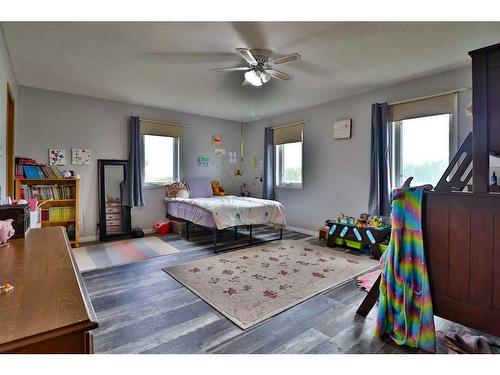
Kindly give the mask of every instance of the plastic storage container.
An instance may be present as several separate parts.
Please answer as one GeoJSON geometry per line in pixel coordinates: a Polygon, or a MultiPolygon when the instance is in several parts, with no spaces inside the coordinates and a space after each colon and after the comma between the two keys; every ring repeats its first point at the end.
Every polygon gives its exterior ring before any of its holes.
{"type": "Polygon", "coordinates": [[[154,232],[157,234],[168,234],[170,230],[170,220],[168,219],[163,219],[159,221],[154,225],[154,232]]]}

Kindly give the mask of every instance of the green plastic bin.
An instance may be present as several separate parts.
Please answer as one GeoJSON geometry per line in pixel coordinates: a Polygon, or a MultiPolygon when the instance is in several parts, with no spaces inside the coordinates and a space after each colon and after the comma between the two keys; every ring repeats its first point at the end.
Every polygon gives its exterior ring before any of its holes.
{"type": "Polygon", "coordinates": [[[349,247],[361,250],[363,249],[361,242],[349,240],[346,239],[345,242],[345,244],[349,247]]]}
{"type": "Polygon", "coordinates": [[[337,237],[333,239],[334,244],[341,246],[345,245],[345,240],[341,238],[340,238],[337,237]]]}

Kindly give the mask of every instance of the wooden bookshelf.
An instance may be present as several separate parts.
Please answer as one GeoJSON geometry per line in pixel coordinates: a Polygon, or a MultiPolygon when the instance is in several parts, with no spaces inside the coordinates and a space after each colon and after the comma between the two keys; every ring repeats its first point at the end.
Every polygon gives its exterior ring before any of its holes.
{"type": "MultiPolygon", "coordinates": [[[[41,227],[61,226],[65,227],[70,224],[74,225],[75,231],[74,238],[69,238],[72,246],[77,248],[79,245],[79,240],[80,232],[79,227],[80,195],[81,183],[80,179],[75,179],[71,178],[65,179],[30,179],[17,177],[14,182],[15,192],[14,199],[21,199],[22,195],[21,185],[38,186],[48,185],[69,186],[74,187],[74,197],[70,199],[54,199],[47,202],[42,206],[42,209],[47,209],[51,207],[73,207],[75,212],[74,219],[58,220],[41,220],[41,227]]],[[[39,202],[44,200],[39,198],[39,202]]]]}

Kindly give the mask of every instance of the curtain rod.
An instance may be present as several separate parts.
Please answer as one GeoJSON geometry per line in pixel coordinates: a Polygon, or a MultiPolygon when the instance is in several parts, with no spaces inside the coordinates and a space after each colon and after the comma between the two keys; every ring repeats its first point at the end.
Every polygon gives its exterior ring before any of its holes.
{"type": "Polygon", "coordinates": [[[160,121],[156,120],[153,120],[140,118],[138,119],[141,121],[153,123],[168,125],[182,127],[188,127],[188,126],[176,123],[160,121]]]}
{"type": "Polygon", "coordinates": [[[428,99],[445,95],[449,94],[456,93],[472,89],[470,88],[459,88],[461,89],[457,89],[439,93],[437,94],[430,95],[416,98],[409,99],[395,102],[388,103],[389,106],[395,105],[408,103],[421,100],[428,99]]]}
{"type": "Polygon", "coordinates": [[[301,124],[305,124],[309,121],[301,121],[293,123],[292,123],[280,125],[279,126],[271,127],[271,129],[275,130],[275,129],[287,127],[301,124]]]}

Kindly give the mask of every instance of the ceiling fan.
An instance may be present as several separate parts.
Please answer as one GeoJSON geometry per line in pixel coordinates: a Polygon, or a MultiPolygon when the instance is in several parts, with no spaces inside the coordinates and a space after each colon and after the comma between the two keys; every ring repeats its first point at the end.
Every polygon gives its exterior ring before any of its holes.
{"type": "Polygon", "coordinates": [[[293,78],[293,76],[275,69],[275,65],[287,64],[298,60],[301,58],[300,54],[296,53],[289,54],[284,56],[271,59],[272,51],[263,49],[257,49],[237,48],[236,51],[238,51],[248,64],[248,66],[244,66],[236,67],[211,69],[211,71],[218,72],[245,71],[243,85],[261,86],[262,84],[266,83],[272,78],[287,81],[293,78]]]}

